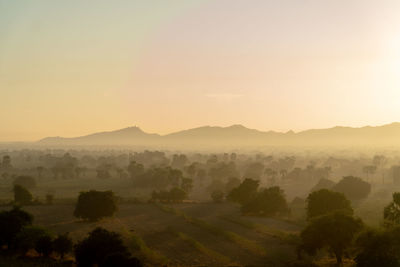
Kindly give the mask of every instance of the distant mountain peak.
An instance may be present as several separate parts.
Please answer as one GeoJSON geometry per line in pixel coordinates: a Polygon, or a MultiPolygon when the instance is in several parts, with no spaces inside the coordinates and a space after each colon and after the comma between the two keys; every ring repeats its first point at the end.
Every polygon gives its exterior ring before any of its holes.
{"type": "Polygon", "coordinates": [[[270,131],[266,132],[248,128],[240,124],[235,124],[227,127],[213,126],[204,126],[163,135],[146,133],[142,129],[135,125],[114,131],[100,132],[88,135],[73,138],[53,137],[48,137],[41,140],[37,143],[44,145],[78,145],[82,146],[87,145],[93,145],[108,146],[117,145],[121,146],[128,145],[140,146],[177,147],[183,147],[187,148],[199,146],[202,147],[222,146],[239,147],[252,146],[256,147],[284,145],[289,146],[348,146],[361,145],[400,146],[400,122],[393,123],[380,126],[368,126],[355,128],[351,127],[338,126],[325,129],[312,129],[299,132],[288,131],[287,133],[270,131]]]}

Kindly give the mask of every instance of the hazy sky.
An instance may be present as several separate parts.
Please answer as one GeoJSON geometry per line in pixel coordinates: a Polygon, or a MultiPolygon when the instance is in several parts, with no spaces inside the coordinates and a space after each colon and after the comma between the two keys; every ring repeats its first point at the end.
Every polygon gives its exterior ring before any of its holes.
{"type": "Polygon", "coordinates": [[[137,125],[145,131],[163,133],[205,125],[221,125],[242,124],[251,128],[286,131],[346,125],[350,126],[377,125],[400,120],[400,1],[368,0],[202,0],[156,0],[108,1],[0,0],[0,141],[33,140],[46,136],[73,136],[137,125]]]}

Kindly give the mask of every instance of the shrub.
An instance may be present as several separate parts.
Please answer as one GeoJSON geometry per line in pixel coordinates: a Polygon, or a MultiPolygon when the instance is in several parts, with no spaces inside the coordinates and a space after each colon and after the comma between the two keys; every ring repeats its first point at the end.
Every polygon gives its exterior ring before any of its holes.
{"type": "Polygon", "coordinates": [[[118,253],[123,256],[129,257],[128,248],[124,245],[121,237],[118,233],[112,232],[100,227],[99,227],[90,232],[88,237],[84,239],[76,245],[75,250],[75,256],[77,263],[78,267],[87,266],[92,266],[94,265],[103,266],[106,262],[107,257],[113,254],[118,253]]]}

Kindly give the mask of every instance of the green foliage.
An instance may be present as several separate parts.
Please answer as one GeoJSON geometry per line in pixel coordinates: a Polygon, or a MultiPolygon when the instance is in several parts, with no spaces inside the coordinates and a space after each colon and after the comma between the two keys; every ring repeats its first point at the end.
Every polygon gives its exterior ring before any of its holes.
{"type": "Polygon", "coordinates": [[[0,246],[6,245],[10,248],[15,246],[16,236],[20,233],[23,228],[27,226],[32,225],[33,220],[33,216],[17,207],[15,207],[9,211],[4,211],[0,212],[0,246]]]}
{"type": "Polygon", "coordinates": [[[77,263],[78,267],[87,266],[92,266],[96,264],[101,267],[105,262],[106,258],[110,255],[116,253],[120,253],[128,258],[129,256],[128,248],[124,245],[121,237],[118,233],[112,232],[100,227],[99,227],[90,232],[88,237],[84,239],[76,245],[75,250],[75,256],[77,263]]]}
{"type": "Polygon", "coordinates": [[[228,194],[227,199],[233,202],[238,202],[236,203],[244,204],[250,200],[257,192],[259,185],[259,181],[248,178],[246,178],[239,186],[235,188],[228,194]]]}
{"type": "Polygon", "coordinates": [[[286,213],[289,211],[287,203],[284,194],[283,190],[278,187],[271,187],[265,189],[260,192],[257,192],[250,200],[243,204],[241,208],[242,213],[247,214],[251,214],[267,216],[272,216],[276,215],[280,213],[286,213]]]}
{"type": "Polygon", "coordinates": [[[350,202],[342,193],[336,192],[331,191],[326,189],[320,189],[322,190],[311,192],[307,198],[307,215],[308,219],[318,216],[326,214],[334,211],[341,210],[351,215],[353,214],[353,210],[350,202]]]}
{"type": "Polygon", "coordinates": [[[358,252],[355,258],[358,267],[373,267],[377,266],[382,267],[400,267],[400,227],[396,227],[391,229],[383,230],[369,229],[361,233],[357,239],[356,242],[358,252]]]}
{"type": "Polygon", "coordinates": [[[14,201],[16,204],[23,205],[27,205],[32,204],[33,195],[32,197],[32,195],[27,189],[20,185],[14,185],[13,191],[14,193],[14,201]]]}
{"type": "Polygon", "coordinates": [[[334,191],[340,192],[344,194],[348,199],[355,200],[360,200],[365,198],[370,194],[371,190],[371,185],[360,178],[352,176],[349,176],[345,177],[336,184],[332,189],[334,191]]]}
{"type": "Polygon", "coordinates": [[[71,238],[69,238],[68,233],[67,234],[59,235],[53,242],[53,248],[55,252],[59,254],[62,259],[63,259],[65,254],[71,252],[73,247],[73,243],[71,238]]]}
{"type": "Polygon", "coordinates": [[[89,191],[80,193],[74,212],[74,216],[79,218],[86,219],[90,221],[95,221],[105,217],[110,217],[114,215],[117,210],[117,201],[115,196],[112,191],[100,191],[93,190],[89,191]]]}
{"type": "Polygon", "coordinates": [[[300,250],[306,252],[311,255],[314,255],[319,249],[328,248],[335,254],[338,264],[341,264],[343,255],[346,249],[350,246],[355,235],[358,232],[362,229],[362,224],[361,220],[353,218],[354,217],[342,212],[338,211],[314,218],[301,233],[301,241],[300,250]]]}
{"type": "Polygon", "coordinates": [[[393,200],[389,205],[384,208],[384,216],[385,224],[389,226],[390,225],[399,225],[400,223],[400,194],[399,192],[395,192],[394,194],[393,192],[393,200]]]}

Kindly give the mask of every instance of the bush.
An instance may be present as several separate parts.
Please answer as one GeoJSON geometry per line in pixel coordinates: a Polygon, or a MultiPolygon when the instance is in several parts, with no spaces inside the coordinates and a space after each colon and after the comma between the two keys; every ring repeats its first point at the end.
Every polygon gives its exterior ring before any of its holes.
{"type": "Polygon", "coordinates": [[[117,233],[109,231],[103,228],[98,227],[88,234],[89,236],[77,244],[75,248],[75,256],[77,263],[78,267],[87,266],[91,266],[95,265],[102,266],[107,263],[106,261],[107,257],[113,254],[117,253],[125,257],[129,257],[130,255],[127,247],[123,243],[121,236],[117,233]]]}
{"type": "Polygon", "coordinates": [[[307,218],[309,219],[314,217],[323,215],[334,211],[341,210],[351,215],[353,214],[353,210],[351,207],[350,201],[341,193],[335,192],[325,189],[321,189],[321,190],[310,193],[307,199],[307,218]]]}
{"type": "Polygon", "coordinates": [[[85,219],[91,221],[96,221],[102,218],[106,217],[110,217],[114,215],[117,210],[117,201],[115,196],[112,191],[98,191],[93,190],[86,192],[81,192],[78,199],[74,212],[74,216],[80,218],[85,219]]]}

